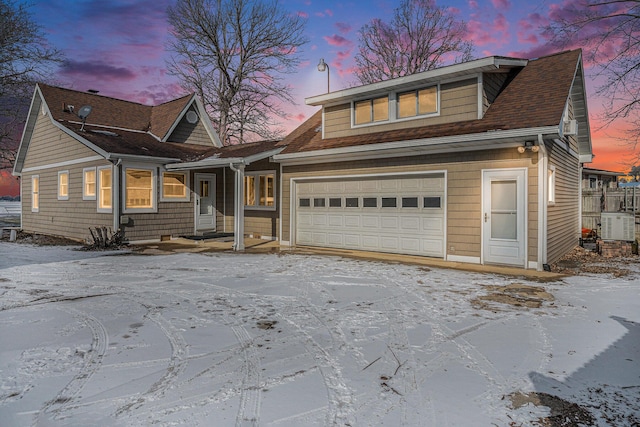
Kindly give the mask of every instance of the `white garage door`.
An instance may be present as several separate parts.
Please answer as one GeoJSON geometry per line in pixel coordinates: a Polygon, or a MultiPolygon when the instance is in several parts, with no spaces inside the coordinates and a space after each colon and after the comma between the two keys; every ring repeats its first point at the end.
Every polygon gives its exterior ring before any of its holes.
{"type": "Polygon", "coordinates": [[[444,257],[445,174],[401,176],[309,181],[296,182],[296,244],[305,245],[441,257],[444,257]]]}

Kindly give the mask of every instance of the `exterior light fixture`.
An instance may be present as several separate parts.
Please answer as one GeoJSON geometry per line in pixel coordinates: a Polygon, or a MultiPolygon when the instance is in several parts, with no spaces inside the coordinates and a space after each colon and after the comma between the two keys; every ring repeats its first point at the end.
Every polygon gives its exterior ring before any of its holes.
{"type": "Polygon", "coordinates": [[[520,154],[522,154],[526,151],[530,151],[536,154],[539,150],[539,146],[535,145],[536,144],[532,141],[525,141],[525,144],[522,146],[518,146],[517,149],[520,154]]]}
{"type": "Polygon", "coordinates": [[[324,58],[321,58],[320,61],[317,66],[318,71],[322,72],[327,71],[327,93],[331,92],[330,91],[329,75],[330,73],[329,66],[324,60],[324,58]]]}

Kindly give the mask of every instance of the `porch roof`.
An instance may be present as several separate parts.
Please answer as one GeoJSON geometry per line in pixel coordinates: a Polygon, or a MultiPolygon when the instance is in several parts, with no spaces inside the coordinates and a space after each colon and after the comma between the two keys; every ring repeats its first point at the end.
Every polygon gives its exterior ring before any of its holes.
{"type": "Polygon", "coordinates": [[[166,169],[175,170],[200,169],[225,167],[231,164],[241,164],[248,165],[256,161],[270,157],[281,152],[285,148],[278,146],[279,140],[270,140],[250,143],[225,146],[218,148],[212,148],[191,159],[166,165],[166,169]]]}

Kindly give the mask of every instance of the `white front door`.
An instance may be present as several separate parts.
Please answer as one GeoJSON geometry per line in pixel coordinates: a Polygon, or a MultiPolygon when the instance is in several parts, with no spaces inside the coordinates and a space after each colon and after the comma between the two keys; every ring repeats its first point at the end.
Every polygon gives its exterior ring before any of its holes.
{"type": "Polygon", "coordinates": [[[483,170],[483,209],[482,213],[483,233],[483,263],[514,265],[525,267],[526,231],[526,169],[503,169],[499,170],[483,170]]]}
{"type": "Polygon", "coordinates": [[[215,175],[209,174],[200,174],[196,173],[195,176],[195,220],[196,230],[211,230],[215,229],[216,212],[215,211],[215,175]]]}

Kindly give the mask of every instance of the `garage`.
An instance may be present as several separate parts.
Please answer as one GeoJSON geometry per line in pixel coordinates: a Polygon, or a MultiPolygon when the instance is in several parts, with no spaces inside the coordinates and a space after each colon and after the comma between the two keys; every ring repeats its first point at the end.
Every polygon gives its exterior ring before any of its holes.
{"type": "Polygon", "coordinates": [[[356,178],[332,178],[301,180],[295,182],[296,217],[295,228],[296,244],[302,245],[440,257],[445,257],[445,216],[446,198],[444,173],[421,174],[383,176],[360,176],[356,178]]]}

